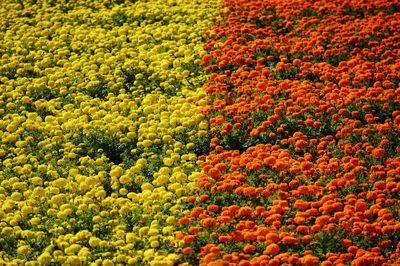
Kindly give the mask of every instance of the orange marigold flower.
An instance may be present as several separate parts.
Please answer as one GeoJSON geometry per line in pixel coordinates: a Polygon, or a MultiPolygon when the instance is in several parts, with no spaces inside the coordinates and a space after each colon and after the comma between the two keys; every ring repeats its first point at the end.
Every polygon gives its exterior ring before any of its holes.
{"type": "Polygon", "coordinates": [[[279,253],[280,249],[280,248],[277,244],[273,243],[269,245],[268,245],[265,250],[263,254],[270,255],[275,255],[279,253]]]}
{"type": "Polygon", "coordinates": [[[298,244],[298,240],[295,237],[287,236],[282,239],[282,243],[286,245],[294,245],[298,244]]]}
{"type": "Polygon", "coordinates": [[[277,233],[273,232],[269,233],[268,232],[265,236],[266,240],[268,240],[273,243],[276,243],[279,239],[279,235],[277,233]]]}
{"type": "Polygon", "coordinates": [[[255,193],[257,193],[255,188],[253,187],[247,187],[243,189],[243,195],[248,196],[253,196],[257,194],[255,193]]]}
{"type": "Polygon", "coordinates": [[[254,245],[250,244],[247,244],[243,249],[244,252],[248,254],[254,253],[256,249],[254,245]]]}
{"type": "Polygon", "coordinates": [[[200,199],[201,202],[204,202],[208,200],[209,198],[209,196],[204,194],[202,195],[201,195],[199,199],[200,199]]]}
{"type": "Polygon", "coordinates": [[[195,236],[193,235],[185,235],[183,239],[185,243],[191,243],[195,241],[195,236]]]}
{"type": "Polygon", "coordinates": [[[182,250],[182,254],[186,254],[185,255],[193,253],[192,252],[192,248],[191,247],[187,247],[183,249],[182,250]]]}
{"type": "Polygon", "coordinates": [[[376,148],[372,150],[372,156],[375,158],[380,158],[384,157],[385,153],[384,149],[380,148],[376,148]]]}
{"type": "Polygon", "coordinates": [[[308,234],[309,232],[310,231],[308,226],[303,225],[299,225],[298,227],[297,225],[296,231],[302,234],[308,234]]]}
{"type": "Polygon", "coordinates": [[[217,168],[213,168],[215,167],[211,168],[208,172],[208,173],[210,176],[211,177],[215,179],[218,179],[221,175],[221,171],[217,168]]]}
{"type": "Polygon", "coordinates": [[[207,208],[208,211],[214,212],[218,211],[219,208],[218,205],[212,204],[214,205],[209,205],[207,208]]]}
{"type": "Polygon", "coordinates": [[[219,242],[224,243],[225,243],[232,240],[232,236],[228,235],[222,235],[224,236],[219,236],[218,238],[219,242]]]}
{"type": "Polygon", "coordinates": [[[189,228],[188,233],[193,235],[197,234],[200,230],[200,227],[194,226],[193,226],[189,228]]]}
{"type": "Polygon", "coordinates": [[[185,225],[189,224],[190,221],[189,218],[185,217],[183,217],[178,220],[179,225],[185,225]]]}
{"type": "Polygon", "coordinates": [[[300,259],[300,260],[303,265],[310,266],[318,265],[319,261],[319,258],[311,255],[307,255],[300,259]]]}

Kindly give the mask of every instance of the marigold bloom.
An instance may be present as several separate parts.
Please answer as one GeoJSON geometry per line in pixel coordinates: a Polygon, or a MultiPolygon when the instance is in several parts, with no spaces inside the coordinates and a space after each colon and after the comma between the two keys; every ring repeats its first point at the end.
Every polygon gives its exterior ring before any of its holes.
{"type": "Polygon", "coordinates": [[[196,237],[193,235],[185,235],[183,239],[185,243],[191,243],[195,241],[196,237]]]}
{"type": "Polygon", "coordinates": [[[248,254],[254,253],[256,249],[254,245],[248,244],[243,248],[243,251],[248,254]]]}
{"type": "Polygon", "coordinates": [[[263,254],[270,255],[275,255],[279,253],[280,249],[280,248],[277,244],[273,243],[271,244],[269,244],[266,248],[263,254]]]}
{"type": "Polygon", "coordinates": [[[184,247],[186,248],[182,249],[182,254],[183,254],[187,255],[192,253],[192,251],[193,251],[191,247],[184,247]]]}
{"type": "Polygon", "coordinates": [[[384,157],[385,153],[385,150],[381,148],[376,148],[372,150],[372,156],[375,158],[380,158],[384,157]]]}
{"type": "Polygon", "coordinates": [[[289,236],[287,236],[282,239],[282,243],[286,245],[294,245],[298,244],[298,240],[296,238],[289,236]]]}
{"type": "Polygon", "coordinates": [[[189,218],[185,217],[183,217],[178,220],[179,225],[185,225],[189,224],[190,221],[189,218]]]}

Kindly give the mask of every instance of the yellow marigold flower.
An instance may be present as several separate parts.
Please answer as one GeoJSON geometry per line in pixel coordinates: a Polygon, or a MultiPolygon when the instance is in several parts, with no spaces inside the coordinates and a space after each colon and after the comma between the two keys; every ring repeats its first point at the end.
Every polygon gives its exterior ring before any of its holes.
{"type": "Polygon", "coordinates": [[[109,259],[105,259],[104,261],[103,259],[102,266],[113,266],[113,262],[109,259]]]}
{"type": "Polygon", "coordinates": [[[132,178],[128,175],[122,175],[119,179],[120,183],[123,184],[127,184],[132,182],[132,178]]]}
{"type": "Polygon", "coordinates": [[[137,236],[133,233],[130,232],[125,235],[126,239],[126,243],[135,243],[137,240],[137,236]]]}
{"type": "Polygon", "coordinates": [[[121,176],[123,172],[123,168],[119,166],[116,166],[115,168],[110,171],[110,175],[111,177],[115,177],[117,178],[121,176]]]}
{"type": "Polygon", "coordinates": [[[155,248],[159,246],[159,241],[155,240],[154,240],[150,242],[150,246],[153,248],[155,248]]]}
{"type": "Polygon", "coordinates": [[[90,236],[89,242],[88,242],[90,246],[94,248],[99,246],[101,241],[99,238],[92,236],[91,238],[90,236]]]}
{"type": "Polygon", "coordinates": [[[17,253],[24,256],[25,256],[30,254],[32,250],[30,246],[28,245],[24,245],[19,247],[18,246],[17,253]]]}
{"type": "Polygon", "coordinates": [[[159,235],[159,230],[155,228],[152,228],[148,231],[148,235],[151,236],[155,236],[159,235]]]}
{"type": "Polygon", "coordinates": [[[171,158],[165,158],[164,157],[163,162],[166,166],[172,166],[174,162],[175,161],[171,158]]]}
{"type": "Polygon", "coordinates": [[[34,217],[30,219],[30,223],[33,225],[39,225],[41,223],[41,219],[37,217],[34,217]]]}
{"type": "Polygon", "coordinates": [[[21,212],[24,217],[33,212],[33,208],[30,206],[24,206],[21,208],[21,212]]]}
{"type": "Polygon", "coordinates": [[[11,227],[6,227],[2,228],[2,234],[8,236],[12,235],[13,233],[13,228],[11,227]]]}
{"type": "Polygon", "coordinates": [[[50,253],[46,251],[47,252],[45,252],[38,256],[37,261],[38,261],[40,265],[50,265],[52,261],[52,257],[50,253]]]}
{"type": "Polygon", "coordinates": [[[92,220],[95,224],[96,222],[96,224],[101,222],[101,217],[97,215],[93,217],[92,220]]]}
{"type": "Polygon", "coordinates": [[[173,216],[169,216],[166,220],[167,223],[170,224],[176,224],[176,218],[173,216]]]}
{"type": "Polygon", "coordinates": [[[149,191],[153,191],[154,188],[152,184],[148,183],[143,183],[141,186],[142,191],[148,190],[149,191]]]}
{"type": "Polygon", "coordinates": [[[73,244],[71,245],[64,250],[65,254],[70,255],[76,254],[79,250],[82,247],[78,244],[73,244]]]}
{"type": "Polygon", "coordinates": [[[81,260],[79,256],[74,255],[72,256],[68,256],[67,261],[66,259],[66,264],[73,266],[77,266],[81,265],[81,260]]]}

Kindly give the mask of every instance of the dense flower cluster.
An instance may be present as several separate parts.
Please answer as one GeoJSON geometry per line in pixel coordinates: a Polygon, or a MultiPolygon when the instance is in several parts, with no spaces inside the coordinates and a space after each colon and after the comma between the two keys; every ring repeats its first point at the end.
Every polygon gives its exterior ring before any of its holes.
{"type": "Polygon", "coordinates": [[[400,77],[400,1],[372,1],[240,0],[223,1],[227,10],[207,34],[210,38],[204,47],[208,50],[201,63],[211,75],[211,80],[204,86],[208,103],[201,111],[209,118],[211,135],[210,153],[199,157],[203,171],[199,177],[197,195],[188,198],[187,205],[192,212],[178,220],[183,232],[177,236],[181,244],[182,265],[391,265],[399,262],[400,256],[400,89],[399,85],[400,77]]]}
{"type": "Polygon", "coordinates": [[[29,1],[5,0],[0,2],[0,208],[0,264],[16,265],[273,265],[394,265],[400,261],[400,60],[400,1],[372,0],[368,1],[244,0],[209,0],[86,0],[64,1],[35,0],[29,1]]]}
{"type": "Polygon", "coordinates": [[[215,1],[165,0],[139,1],[46,1],[0,1],[0,217],[0,265],[144,265],[173,265],[178,258],[173,249],[178,216],[183,211],[182,204],[195,186],[198,173],[197,157],[208,142],[208,123],[195,102],[206,103],[201,88],[206,78],[200,65],[204,50],[203,34],[209,27],[218,5],[215,1]]]}

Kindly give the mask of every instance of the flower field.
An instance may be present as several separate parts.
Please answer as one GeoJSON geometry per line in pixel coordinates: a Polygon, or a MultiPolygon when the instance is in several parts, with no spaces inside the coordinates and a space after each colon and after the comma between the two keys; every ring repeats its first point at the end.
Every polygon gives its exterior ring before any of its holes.
{"type": "Polygon", "coordinates": [[[371,0],[367,1],[245,0],[32,0],[26,1],[6,0],[0,2],[0,180],[0,265],[248,265],[400,265],[400,1],[371,0]]]}

